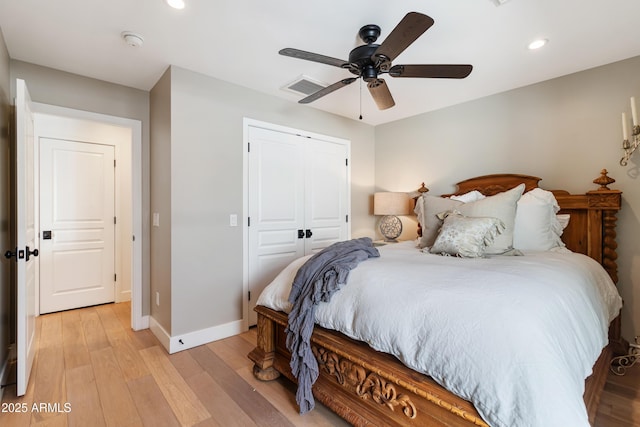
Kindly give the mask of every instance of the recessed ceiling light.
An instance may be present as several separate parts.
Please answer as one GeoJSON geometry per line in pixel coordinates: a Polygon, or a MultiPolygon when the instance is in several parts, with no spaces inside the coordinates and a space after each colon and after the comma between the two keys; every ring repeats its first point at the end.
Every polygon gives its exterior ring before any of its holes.
{"type": "Polygon", "coordinates": [[[178,9],[182,9],[185,7],[185,3],[184,0],[166,0],[166,3],[173,8],[178,9]]]}
{"type": "Polygon", "coordinates": [[[531,50],[535,50],[540,48],[546,45],[548,41],[547,39],[537,39],[528,44],[528,49],[531,50]]]}

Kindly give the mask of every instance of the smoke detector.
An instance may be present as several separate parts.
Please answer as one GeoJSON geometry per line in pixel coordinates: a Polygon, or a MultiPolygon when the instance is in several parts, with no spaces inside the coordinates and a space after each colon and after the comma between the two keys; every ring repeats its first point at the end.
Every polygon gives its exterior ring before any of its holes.
{"type": "Polygon", "coordinates": [[[144,41],[143,37],[139,34],[127,31],[121,33],[121,35],[126,44],[132,47],[140,47],[142,46],[144,41]]]}

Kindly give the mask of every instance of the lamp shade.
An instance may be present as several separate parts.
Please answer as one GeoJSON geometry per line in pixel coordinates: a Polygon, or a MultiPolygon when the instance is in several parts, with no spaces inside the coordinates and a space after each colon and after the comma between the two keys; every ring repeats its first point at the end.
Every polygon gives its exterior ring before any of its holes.
{"type": "Polygon", "coordinates": [[[374,194],[374,215],[405,215],[409,214],[411,209],[410,204],[410,199],[407,193],[399,192],[378,192],[374,194]]]}

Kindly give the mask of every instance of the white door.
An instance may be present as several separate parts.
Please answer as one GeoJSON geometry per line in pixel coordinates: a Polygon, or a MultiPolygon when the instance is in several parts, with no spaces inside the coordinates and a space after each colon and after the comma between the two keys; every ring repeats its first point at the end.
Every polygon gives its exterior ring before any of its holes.
{"type": "Polygon", "coordinates": [[[304,254],[304,235],[300,236],[299,232],[304,233],[304,204],[303,153],[295,136],[258,128],[249,127],[250,150],[249,185],[250,198],[249,207],[249,288],[250,294],[249,325],[256,325],[257,315],[253,310],[257,298],[266,285],[271,281],[284,266],[304,254]]]}
{"type": "Polygon", "coordinates": [[[256,324],[257,316],[253,309],[258,296],[283,268],[297,258],[317,251],[335,242],[348,239],[348,147],[344,144],[304,137],[294,134],[250,126],[248,139],[250,144],[248,172],[249,211],[248,243],[249,325],[256,324]]]}
{"type": "Polygon", "coordinates": [[[115,258],[114,249],[115,229],[114,146],[40,137],[40,314],[111,302],[115,301],[115,258]]]}
{"type": "Polygon", "coordinates": [[[34,123],[30,96],[24,81],[18,79],[16,85],[16,178],[16,241],[17,247],[15,252],[17,285],[16,297],[17,329],[16,343],[17,351],[17,395],[21,396],[25,394],[36,350],[35,341],[35,309],[37,266],[33,256],[37,256],[37,248],[35,235],[34,174],[34,123]]]}
{"type": "Polygon", "coordinates": [[[304,139],[302,143],[305,151],[305,196],[305,231],[310,229],[309,237],[305,239],[305,254],[316,252],[336,242],[347,239],[348,229],[348,169],[347,164],[348,154],[346,145],[309,139],[304,139]]]}

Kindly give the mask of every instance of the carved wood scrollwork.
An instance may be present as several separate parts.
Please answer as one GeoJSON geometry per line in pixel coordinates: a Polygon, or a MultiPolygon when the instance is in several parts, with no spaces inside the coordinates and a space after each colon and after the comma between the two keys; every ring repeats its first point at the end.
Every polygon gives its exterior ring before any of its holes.
{"type": "Polygon", "coordinates": [[[602,265],[609,274],[614,283],[617,283],[618,279],[617,270],[617,259],[616,224],[617,220],[616,211],[606,210],[603,213],[603,256],[602,265]]]}
{"type": "Polygon", "coordinates": [[[417,410],[409,396],[397,392],[396,385],[388,382],[375,373],[368,371],[364,368],[328,350],[314,345],[312,350],[321,370],[336,378],[337,382],[363,399],[369,399],[394,411],[396,407],[401,407],[404,415],[411,419],[417,418],[417,410]]]}

